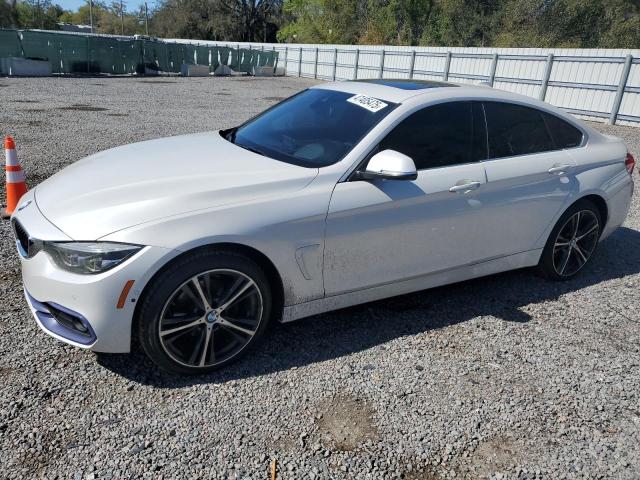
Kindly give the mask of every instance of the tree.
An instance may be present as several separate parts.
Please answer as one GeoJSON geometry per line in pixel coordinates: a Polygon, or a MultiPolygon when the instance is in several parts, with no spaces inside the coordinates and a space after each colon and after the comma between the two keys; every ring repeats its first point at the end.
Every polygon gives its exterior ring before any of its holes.
{"type": "Polygon", "coordinates": [[[50,0],[25,0],[20,2],[13,2],[9,5],[10,11],[10,15],[13,19],[11,24],[20,28],[43,29],[57,29],[57,24],[59,16],[63,13],[63,9],[58,5],[52,4],[50,0]]]}
{"type": "Polygon", "coordinates": [[[535,0],[510,0],[501,13],[500,23],[496,29],[495,45],[521,47],[525,46],[579,48],[637,48],[640,44],[640,5],[635,0],[551,0],[541,3],[535,0]]]}
{"type": "Polygon", "coordinates": [[[221,0],[225,12],[238,22],[241,29],[240,34],[242,41],[263,41],[265,38],[266,25],[269,18],[278,14],[282,6],[282,0],[221,0]]]}
{"type": "Polygon", "coordinates": [[[278,32],[278,40],[283,41],[289,41],[305,43],[356,43],[359,37],[359,32],[361,23],[358,19],[359,13],[359,2],[355,0],[286,0],[283,7],[285,14],[294,20],[278,32]]]}
{"type": "Polygon", "coordinates": [[[16,15],[15,6],[16,1],[12,0],[11,2],[3,0],[0,0],[0,28],[16,27],[17,23],[16,15]]]}
{"type": "Polygon", "coordinates": [[[113,1],[107,8],[101,8],[98,12],[97,30],[99,33],[132,35],[145,33],[144,20],[144,12],[143,8],[135,12],[127,12],[123,5],[122,11],[120,1],[113,1]]]}
{"type": "Polygon", "coordinates": [[[495,26],[497,22],[497,14],[504,4],[504,0],[438,0],[434,5],[429,22],[422,34],[420,41],[421,45],[476,47],[490,46],[495,32],[495,26]]]}
{"type": "Polygon", "coordinates": [[[435,0],[369,0],[365,17],[364,31],[359,40],[360,44],[417,45],[425,28],[429,21],[435,0]]]}
{"type": "Polygon", "coordinates": [[[153,13],[152,21],[154,33],[163,36],[186,38],[239,41],[274,41],[277,28],[280,23],[281,7],[281,0],[165,0],[153,13]]]}

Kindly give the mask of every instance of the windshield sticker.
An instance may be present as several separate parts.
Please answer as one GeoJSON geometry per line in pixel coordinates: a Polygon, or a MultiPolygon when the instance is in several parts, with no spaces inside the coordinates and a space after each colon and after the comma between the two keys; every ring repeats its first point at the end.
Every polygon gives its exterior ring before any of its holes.
{"type": "Polygon", "coordinates": [[[383,109],[389,105],[377,99],[363,95],[355,95],[355,96],[348,98],[347,101],[354,104],[366,109],[374,113],[379,111],[383,109]]]}

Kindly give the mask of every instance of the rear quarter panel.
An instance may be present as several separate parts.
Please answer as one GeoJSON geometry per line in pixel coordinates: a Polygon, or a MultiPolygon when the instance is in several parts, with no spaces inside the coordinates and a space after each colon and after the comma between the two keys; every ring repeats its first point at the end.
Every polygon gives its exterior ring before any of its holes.
{"type": "Polygon", "coordinates": [[[607,205],[607,221],[601,239],[603,239],[623,223],[628,212],[633,191],[633,181],[627,171],[624,163],[627,152],[627,146],[620,139],[597,134],[588,142],[586,147],[568,150],[569,155],[576,161],[576,177],[579,187],[573,202],[588,195],[597,195],[603,198],[607,205]]]}

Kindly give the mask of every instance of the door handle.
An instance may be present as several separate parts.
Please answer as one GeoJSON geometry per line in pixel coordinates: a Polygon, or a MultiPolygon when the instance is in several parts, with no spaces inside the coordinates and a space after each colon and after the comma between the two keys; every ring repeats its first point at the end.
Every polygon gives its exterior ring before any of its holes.
{"type": "Polygon", "coordinates": [[[552,167],[548,169],[548,173],[551,174],[556,174],[561,175],[567,173],[572,167],[572,165],[566,164],[564,165],[555,165],[552,167]]]}
{"type": "Polygon", "coordinates": [[[451,187],[450,187],[449,191],[454,193],[457,192],[465,192],[479,188],[481,184],[481,182],[477,181],[472,181],[467,183],[461,184],[457,184],[451,187]]]}

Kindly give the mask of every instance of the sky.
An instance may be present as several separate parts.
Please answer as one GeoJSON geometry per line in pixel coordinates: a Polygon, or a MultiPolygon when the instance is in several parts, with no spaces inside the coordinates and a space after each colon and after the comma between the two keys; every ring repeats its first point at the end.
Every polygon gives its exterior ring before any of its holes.
{"type": "MultiPolygon", "coordinates": [[[[52,0],[52,3],[58,4],[66,10],[71,10],[75,11],[79,7],[86,4],[88,0],[52,0]]],[[[136,10],[138,6],[144,2],[144,0],[123,0],[124,5],[126,10],[136,10]]],[[[155,0],[147,0],[147,3],[150,9],[157,3],[155,0]]],[[[112,0],[105,0],[104,4],[105,3],[110,4],[112,0]]]]}

